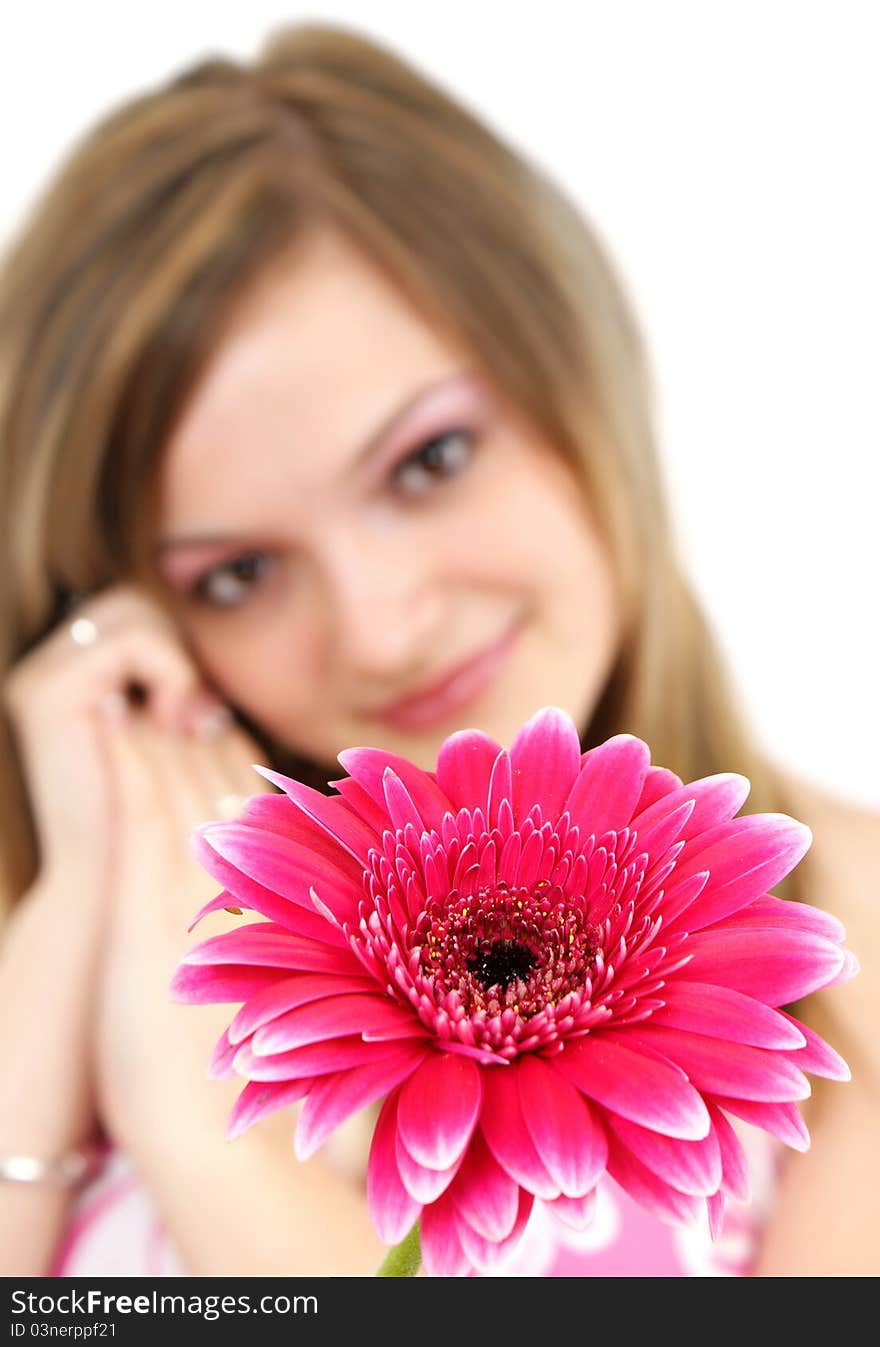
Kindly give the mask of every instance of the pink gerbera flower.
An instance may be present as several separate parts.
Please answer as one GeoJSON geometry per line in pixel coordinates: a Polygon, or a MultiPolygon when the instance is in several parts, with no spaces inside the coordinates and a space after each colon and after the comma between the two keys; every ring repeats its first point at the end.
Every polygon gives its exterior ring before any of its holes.
{"type": "Polygon", "coordinates": [[[367,1191],[372,1220],[385,1243],[397,1244],[419,1219],[425,1270],[442,1276],[489,1269],[519,1241],[536,1199],[575,1227],[588,1222],[597,1183],[605,1172],[664,1220],[691,1221],[705,1200],[716,1229],[726,1196],[747,1197],[747,1166],[729,1114],[759,1125],[799,1150],[810,1142],[796,1103],[811,1093],[805,1072],[848,1080],[847,1065],[815,1033],[778,1008],[856,972],[838,920],[813,907],[783,901],[767,894],[805,854],[812,838],[807,827],[779,813],[735,817],[750,789],[745,777],[722,773],[685,785],[671,771],[651,766],[648,745],[623,733],[582,755],[575,725],[565,713],[548,707],[523,726],[509,752],[476,730],[456,733],[442,746],[435,774],[378,749],[352,749],[339,756],[348,775],[330,798],[269,770],[258,769],[285,792],[252,797],[239,821],[206,824],[195,837],[196,854],[224,888],[197,916],[237,903],[268,919],[206,940],[187,954],[172,983],[178,1000],[243,1002],[214,1053],[213,1074],[248,1078],[229,1121],[232,1138],[272,1111],[305,1098],[296,1133],[296,1154],[305,1160],[347,1116],[384,1096],[369,1156],[367,1191]]]}

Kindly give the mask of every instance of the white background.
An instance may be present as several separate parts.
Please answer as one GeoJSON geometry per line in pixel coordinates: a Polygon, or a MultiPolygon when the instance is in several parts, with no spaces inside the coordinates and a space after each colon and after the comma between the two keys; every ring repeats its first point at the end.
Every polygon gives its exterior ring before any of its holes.
{"type": "Polygon", "coordinates": [[[781,763],[853,800],[880,806],[877,608],[880,417],[880,5],[873,0],[543,0],[539,5],[493,0],[426,5],[411,0],[297,4],[257,0],[184,0],[141,7],[78,0],[77,4],[32,2],[4,16],[0,119],[3,130],[0,245],[63,153],[110,106],[210,51],[249,56],[269,29],[287,20],[326,20],[353,25],[409,57],[555,174],[586,210],[619,262],[647,333],[661,394],[660,442],[686,563],[729,658],[763,744],[781,763]]]}

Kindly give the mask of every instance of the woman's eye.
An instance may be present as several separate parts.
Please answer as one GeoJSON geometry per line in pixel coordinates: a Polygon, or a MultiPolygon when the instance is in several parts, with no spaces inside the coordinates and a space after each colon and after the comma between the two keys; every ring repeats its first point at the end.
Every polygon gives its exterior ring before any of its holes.
{"type": "Polygon", "coordinates": [[[264,554],[255,552],[241,555],[222,565],[213,568],[200,578],[194,588],[194,594],[201,600],[216,607],[234,607],[240,605],[263,576],[271,560],[264,554]]]}
{"type": "Polygon", "coordinates": [[[445,479],[456,476],[468,463],[473,453],[472,434],[466,430],[457,429],[434,437],[426,442],[417,451],[407,456],[393,471],[394,486],[408,496],[423,495],[445,479]]]}

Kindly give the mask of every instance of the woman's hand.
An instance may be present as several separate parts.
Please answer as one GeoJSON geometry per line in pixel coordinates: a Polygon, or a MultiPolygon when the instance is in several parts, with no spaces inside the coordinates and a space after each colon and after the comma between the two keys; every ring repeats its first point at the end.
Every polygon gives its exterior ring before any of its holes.
{"type": "Polygon", "coordinates": [[[78,888],[70,900],[83,902],[83,889],[94,891],[108,879],[111,803],[101,715],[124,709],[129,691],[136,686],[144,700],[144,713],[157,728],[187,732],[209,729],[223,708],[182,645],[170,617],[147,594],[132,586],[115,586],[81,604],[72,617],[92,626],[96,637],[90,644],[78,645],[72,637],[70,620],[60,625],[10,671],[3,688],[4,701],[19,748],[37,830],[41,883],[47,879],[78,888]]]}
{"type": "MultiPolygon", "coordinates": [[[[170,618],[149,596],[132,586],[116,586],[79,605],[75,615],[96,638],[83,646],[72,639],[69,621],[62,624],[14,666],[3,686],[4,703],[17,742],[37,831],[38,869],[36,881],[15,912],[17,923],[44,930],[42,964],[27,976],[41,1005],[40,1031],[52,1044],[13,1075],[21,1076],[15,1135],[5,1141],[61,1148],[81,1143],[93,1122],[96,1108],[93,1045],[96,992],[114,904],[121,902],[117,869],[123,805],[114,776],[113,729],[136,687],[140,693],[139,727],[165,736],[215,732],[225,711],[182,644],[170,618]]],[[[140,820],[137,840],[145,855],[159,855],[166,843],[156,819],[140,820]]],[[[9,1033],[24,1045],[28,1034],[12,1020],[9,1033]]],[[[186,834],[177,841],[186,865],[186,834]]],[[[136,982],[138,954],[135,950],[130,976],[136,982]]],[[[22,1004],[25,1019],[34,1011],[22,1004]]]]}
{"type": "Polygon", "coordinates": [[[100,1115],[117,1144],[138,1152],[142,1146],[173,1146],[176,1129],[191,1131],[204,1118],[222,1137],[230,1092],[207,1076],[212,1048],[232,1017],[229,1006],[190,1007],[172,1001],[168,984],[186,948],[207,936],[240,924],[243,918],[220,912],[207,917],[195,934],[188,930],[199,908],[219,891],[217,882],[202,869],[189,850],[189,838],[199,824],[238,812],[245,798],[267,788],[252,766],[266,756],[248,736],[231,723],[209,740],[190,739],[173,729],[160,729],[140,709],[107,725],[106,741],[114,802],[113,892],[108,911],[105,951],[98,994],[96,1069],[100,1115]]]}
{"type": "MultiPolygon", "coordinates": [[[[121,802],[113,775],[112,723],[104,716],[124,711],[132,684],[142,692],[141,719],[155,734],[194,730],[217,721],[219,704],[183,648],[169,619],[153,602],[133,588],[119,587],[103,593],[79,607],[80,630],[97,638],[84,646],[75,643],[67,621],[19,661],[3,683],[4,704],[18,747],[37,832],[38,866],[35,882],[14,909],[4,931],[0,962],[0,1011],[4,1027],[0,1065],[3,1087],[0,1111],[0,1150],[52,1159],[93,1140],[96,1122],[104,1123],[95,1055],[96,1009],[112,927],[110,898],[119,906],[113,871],[119,851],[121,802]]],[[[4,1185],[2,1195],[0,1265],[8,1275],[47,1275],[70,1209],[73,1190],[52,1185],[4,1185]]],[[[144,983],[144,955],[129,946],[127,975],[133,988],[144,983]]],[[[161,851],[161,834],[139,836],[143,851],[161,851]]],[[[120,1014],[116,1026],[137,1042],[133,1031],[120,1014]]],[[[124,985],[126,975],[117,962],[117,985],[124,985]]],[[[118,1015],[119,996],[107,1014],[118,1015]]],[[[145,997],[141,1013],[152,1014],[145,997]]]]}

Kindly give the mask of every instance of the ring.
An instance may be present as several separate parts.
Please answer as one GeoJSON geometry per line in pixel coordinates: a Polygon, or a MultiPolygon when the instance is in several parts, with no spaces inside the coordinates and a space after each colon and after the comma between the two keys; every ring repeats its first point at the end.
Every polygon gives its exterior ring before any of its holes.
{"type": "Polygon", "coordinates": [[[78,645],[84,647],[94,644],[98,637],[98,629],[94,622],[84,617],[80,617],[73,620],[68,628],[71,639],[78,645]]]}
{"type": "Polygon", "coordinates": [[[215,806],[219,818],[229,820],[237,818],[247,802],[247,797],[230,793],[221,797],[216,801],[215,806]]]}

